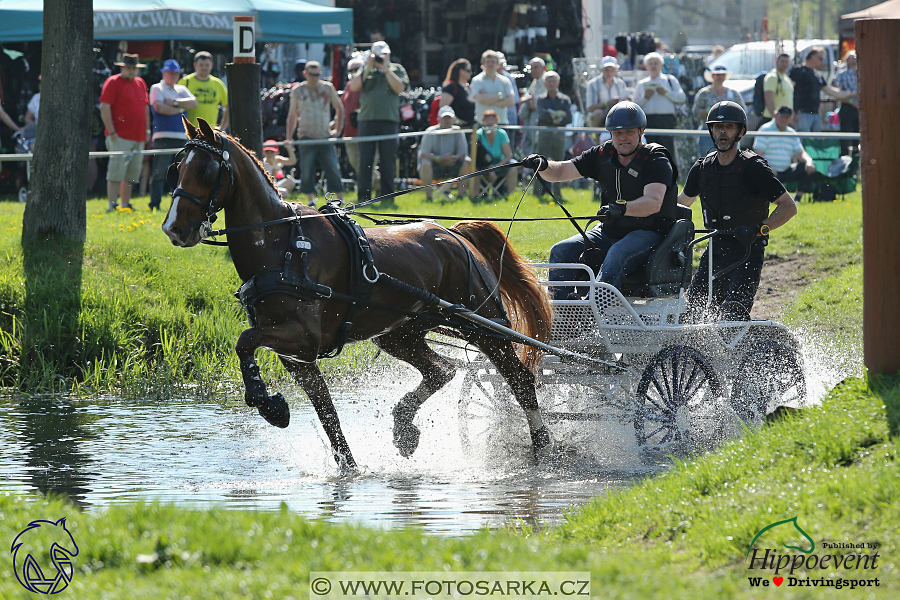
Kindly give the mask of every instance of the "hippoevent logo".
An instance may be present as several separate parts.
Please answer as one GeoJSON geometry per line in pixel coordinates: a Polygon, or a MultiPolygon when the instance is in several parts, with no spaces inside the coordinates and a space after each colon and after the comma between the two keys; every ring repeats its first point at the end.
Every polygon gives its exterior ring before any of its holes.
{"type": "Polygon", "coordinates": [[[17,535],[12,544],[11,549],[15,574],[21,585],[30,591],[42,594],[55,594],[65,589],[71,581],[74,573],[74,558],[79,551],[72,535],[66,528],[65,517],[55,522],[44,520],[33,521],[21,532],[17,535]],[[49,554],[51,564],[41,564],[39,559],[49,554]]]}
{"type": "Polygon", "coordinates": [[[816,541],[799,526],[796,516],[790,519],[774,522],[761,529],[750,543],[746,557],[749,570],[756,571],[747,578],[751,587],[785,586],[790,587],[831,587],[835,589],[880,586],[877,570],[880,556],[878,542],[854,542],[820,543],[818,553],[816,541]],[[764,534],[768,534],[764,539],[786,539],[791,542],[797,541],[797,546],[783,541],[781,548],[763,547],[757,543],[764,534]],[[798,551],[787,553],[784,549],[798,551]]]}

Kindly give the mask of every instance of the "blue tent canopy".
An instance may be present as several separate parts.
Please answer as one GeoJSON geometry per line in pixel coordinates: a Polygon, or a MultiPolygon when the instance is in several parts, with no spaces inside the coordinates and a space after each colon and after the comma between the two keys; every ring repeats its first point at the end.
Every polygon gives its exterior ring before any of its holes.
{"type": "MultiPolygon", "coordinates": [[[[262,42],[281,42],[347,44],[352,43],[352,10],[323,6],[297,0],[216,0],[213,10],[197,10],[197,0],[94,0],[94,40],[170,40],[174,39],[222,41],[232,41],[232,17],[237,16],[256,16],[256,40],[262,42]]],[[[43,36],[43,0],[0,0],[0,42],[15,42],[41,40],[43,36]]]]}

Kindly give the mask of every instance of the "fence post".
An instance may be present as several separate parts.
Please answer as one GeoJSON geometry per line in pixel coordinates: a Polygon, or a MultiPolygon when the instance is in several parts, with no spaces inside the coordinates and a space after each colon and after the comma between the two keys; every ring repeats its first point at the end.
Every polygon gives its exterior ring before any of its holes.
{"type": "Polygon", "coordinates": [[[255,30],[253,17],[234,17],[234,62],[226,65],[228,85],[230,127],[232,134],[240,139],[242,145],[255,152],[258,157],[262,157],[262,125],[260,92],[261,80],[261,69],[255,58],[255,30]]]}
{"type": "Polygon", "coordinates": [[[861,170],[863,189],[864,321],[864,363],[870,373],[896,374],[900,369],[900,233],[900,202],[896,199],[900,186],[900,171],[896,163],[896,148],[900,135],[900,113],[897,109],[897,100],[900,96],[900,57],[896,42],[900,37],[900,19],[860,19],[854,24],[859,61],[859,83],[861,127],[861,170]]]}

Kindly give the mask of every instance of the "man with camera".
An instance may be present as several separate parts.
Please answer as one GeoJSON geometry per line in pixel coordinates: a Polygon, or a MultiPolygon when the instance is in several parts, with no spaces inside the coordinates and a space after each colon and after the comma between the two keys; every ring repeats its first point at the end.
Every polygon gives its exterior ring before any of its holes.
{"type": "MultiPolygon", "coordinates": [[[[584,263],[599,273],[598,280],[620,288],[627,274],[642,268],[655,247],[665,238],[675,221],[677,192],[677,170],[667,149],[659,144],[645,144],[641,141],[648,120],[640,106],[633,102],[623,101],[612,107],[607,115],[605,124],[612,136],[611,140],[585,151],[573,160],[557,162],[537,154],[526,157],[522,164],[527,168],[537,170],[546,181],[558,182],[587,177],[597,180],[601,187],[601,206],[597,214],[601,226],[557,243],[551,248],[549,263],[584,263]]],[[[583,276],[582,270],[566,269],[550,269],[549,281],[575,281],[583,276]]],[[[569,299],[574,290],[569,286],[553,286],[553,297],[558,300],[569,299]]]]}
{"type": "MultiPolygon", "coordinates": [[[[376,41],[372,47],[365,66],[350,82],[350,91],[361,92],[359,101],[358,130],[361,137],[399,134],[400,121],[400,94],[409,88],[409,78],[404,68],[399,64],[391,62],[389,45],[383,41],[376,41]]],[[[359,142],[359,156],[358,189],[360,202],[371,198],[372,173],[376,147],[380,157],[381,196],[394,192],[395,162],[399,144],[399,137],[384,140],[359,142]]]]}

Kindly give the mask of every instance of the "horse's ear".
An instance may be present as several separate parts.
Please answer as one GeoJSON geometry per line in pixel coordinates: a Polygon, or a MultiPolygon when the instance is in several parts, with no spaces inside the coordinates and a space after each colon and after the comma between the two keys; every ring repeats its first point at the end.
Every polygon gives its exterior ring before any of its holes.
{"type": "Polygon", "coordinates": [[[182,118],[184,127],[187,135],[188,135],[189,139],[194,139],[197,135],[197,129],[190,122],[184,114],[182,114],[182,118]]]}
{"type": "Polygon", "coordinates": [[[203,137],[211,142],[215,142],[217,138],[211,127],[205,119],[198,118],[199,127],[203,137]]]}

